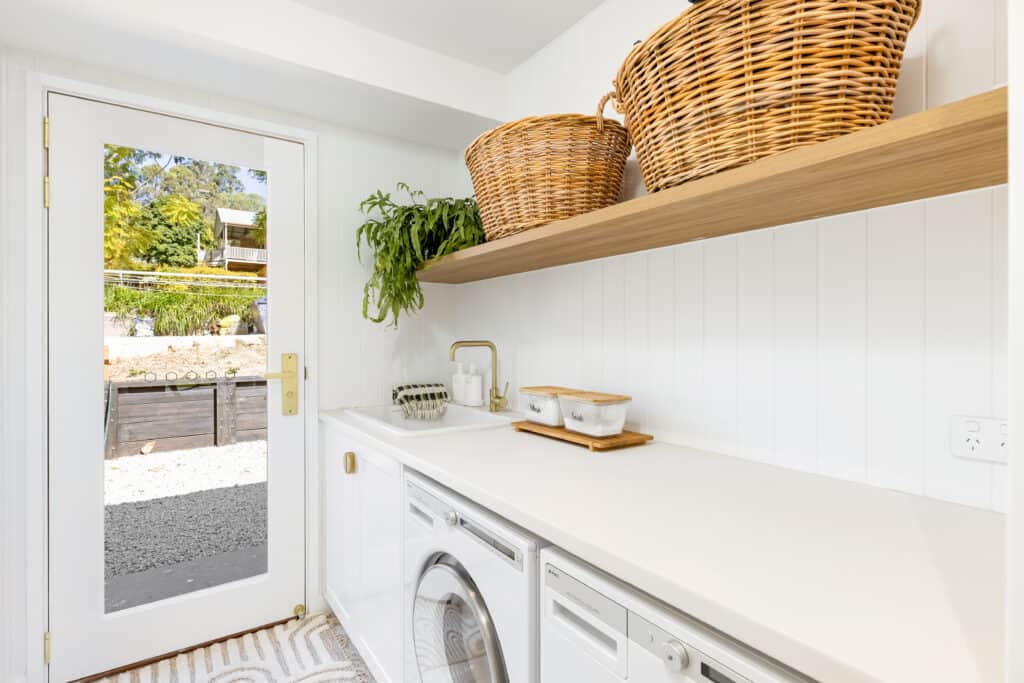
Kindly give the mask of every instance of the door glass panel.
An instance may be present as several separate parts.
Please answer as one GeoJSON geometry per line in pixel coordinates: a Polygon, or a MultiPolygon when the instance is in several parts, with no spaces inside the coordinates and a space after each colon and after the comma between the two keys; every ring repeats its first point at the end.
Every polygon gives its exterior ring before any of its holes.
{"type": "Polygon", "coordinates": [[[103,359],[105,611],[109,613],[267,572],[267,389],[265,380],[267,339],[267,274],[266,173],[261,170],[108,144],[104,149],[103,359]]]}
{"type": "Polygon", "coordinates": [[[490,618],[475,586],[471,581],[460,575],[465,571],[458,563],[448,558],[443,558],[426,571],[420,581],[413,603],[413,641],[417,664],[423,683],[501,683],[505,681],[499,646],[490,623],[490,618]]]}

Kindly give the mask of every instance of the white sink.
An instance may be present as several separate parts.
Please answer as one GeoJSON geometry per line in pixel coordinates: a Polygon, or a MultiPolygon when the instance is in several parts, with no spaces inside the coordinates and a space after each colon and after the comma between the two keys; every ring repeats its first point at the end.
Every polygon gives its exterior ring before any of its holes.
{"type": "Polygon", "coordinates": [[[481,408],[471,408],[452,404],[448,406],[444,416],[437,421],[406,419],[403,415],[400,407],[391,405],[364,407],[346,409],[346,413],[372,425],[396,435],[406,437],[429,436],[448,433],[495,428],[508,425],[516,417],[510,413],[495,414],[481,408]]]}

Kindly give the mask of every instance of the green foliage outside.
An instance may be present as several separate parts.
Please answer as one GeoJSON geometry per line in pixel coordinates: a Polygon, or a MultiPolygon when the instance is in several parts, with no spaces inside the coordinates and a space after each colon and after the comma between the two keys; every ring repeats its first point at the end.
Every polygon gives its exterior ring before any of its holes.
{"type": "Polygon", "coordinates": [[[254,229],[252,233],[253,238],[261,248],[266,248],[267,242],[267,213],[265,207],[258,210],[254,218],[254,229]]]}
{"type": "Polygon", "coordinates": [[[152,154],[125,147],[105,146],[104,162],[104,255],[105,267],[122,269],[130,268],[136,257],[144,253],[154,242],[154,236],[140,221],[143,206],[134,199],[140,185],[137,170],[152,154]]]}
{"type": "Polygon", "coordinates": [[[183,287],[176,285],[167,285],[154,290],[141,290],[109,285],[104,288],[104,305],[106,311],[115,313],[121,320],[130,320],[137,316],[153,317],[154,323],[154,334],[158,336],[173,335],[185,336],[216,332],[216,322],[229,315],[239,315],[243,326],[254,322],[255,315],[252,304],[266,293],[262,288],[245,288],[225,290],[220,288],[196,286],[183,287]]]}
{"type": "Polygon", "coordinates": [[[360,203],[360,211],[368,217],[357,232],[356,239],[360,257],[363,239],[374,253],[374,267],[371,277],[365,285],[362,312],[364,318],[380,324],[391,316],[390,325],[397,327],[399,312],[413,313],[423,307],[423,293],[416,275],[417,269],[426,261],[484,242],[484,231],[475,199],[432,198],[424,199],[424,192],[411,190],[405,183],[399,183],[396,188],[408,194],[410,203],[400,204],[393,201],[390,193],[377,192],[360,203]],[[376,308],[376,313],[370,314],[371,305],[376,308]]]}
{"type": "Polygon", "coordinates": [[[178,195],[163,195],[155,200],[142,211],[140,223],[155,236],[152,242],[143,253],[145,260],[151,263],[177,267],[191,267],[197,265],[197,249],[200,243],[205,249],[213,245],[213,233],[203,219],[201,207],[184,196],[178,195]]]}
{"type": "MultiPolygon", "coordinates": [[[[208,275],[225,275],[226,271],[222,268],[205,265],[198,265],[184,268],[159,265],[146,264],[137,268],[138,271],[144,271],[208,275]]],[[[257,273],[244,271],[230,272],[232,277],[239,278],[256,278],[260,276],[257,273]]]]}

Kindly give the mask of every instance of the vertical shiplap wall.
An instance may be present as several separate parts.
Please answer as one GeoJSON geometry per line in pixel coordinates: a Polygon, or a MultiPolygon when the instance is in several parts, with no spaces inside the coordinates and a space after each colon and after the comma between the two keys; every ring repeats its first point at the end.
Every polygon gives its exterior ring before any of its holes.
{"type": "MultiPolygon", "coordinates": [[[[981,507],[1004,509],[1005,467],[956,459],[950,453],[949,418],[957,414],[1006,417],[1007,194],[999,187],[456,287],[454,318],[458,337],[494,337],[501,352],[501,374],[514,387],[545,382],[633,394],[632,425],[667,440],[791,468],[981,507]]],[[[925,0],[922,17],[910,37],[897,105],[900,115],[982,92],[1006,81],[1006,0],[988,0],[968,6],[949,0],[925,0]]],[[[627,0],[609,0],[510,75],[512,116],[552,111],[587,111],[605,89],[628,45],[679,11],[677,2],[649,2],[640,15],[627,0]]]]}
{"type": "Polygon", "coordinates": [[[447,196],[452,190],[444,184],[462,164],[460,157],[450,152],[362,134],[335,131],[320,138],[320,172],[319,215],[326,224],[319,234],[319,312],[320,405],[325,409],[346,405],[373,405],[391,402],[391,386],[406,381],[433,381],[446,375],[447,349],[453,334],[448,323],[451,297],[455,293],[448,287],[425,285],[425,309],[415,316],[402,315],[398,328],[369,322],[362,317],[362,288],[372,272],[372,252],[363,245],[362,263],[357,256],[356,231],[366,218],[357,210],[360,202],[378,189],[392,193],[396,201],[406,201],[395,188],[396,181],[403,181],[431,196],[447,196]]]}

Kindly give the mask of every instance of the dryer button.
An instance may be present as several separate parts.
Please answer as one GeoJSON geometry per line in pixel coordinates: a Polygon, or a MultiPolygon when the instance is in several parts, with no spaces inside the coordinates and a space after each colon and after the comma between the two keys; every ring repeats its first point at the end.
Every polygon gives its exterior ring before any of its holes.
{"type": "Polygon", "coordinates": [[[688,654],[684,646],[677,641],[666,641],[662,647],[662,656],[666,666],[670,671],[677,672],[681,672],[688,666],[689,662],[688,654]]]}

